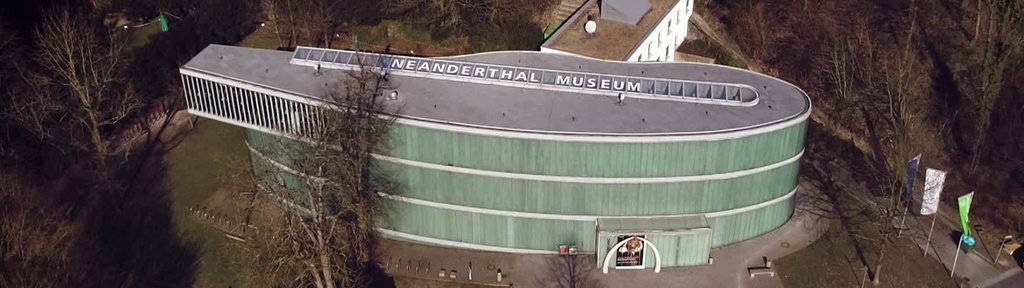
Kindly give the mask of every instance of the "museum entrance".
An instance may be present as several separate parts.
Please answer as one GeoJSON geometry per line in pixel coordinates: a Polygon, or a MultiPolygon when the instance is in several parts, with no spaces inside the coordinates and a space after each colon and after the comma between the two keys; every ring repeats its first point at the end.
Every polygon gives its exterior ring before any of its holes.
{"type": "Polygon", "coordinates": [[[620,269],[639,269],[652,268],[659,273],[661,267],[670,267],[703,265],[708,262],[712,240],[712,232],[703,215],[696,216],[683,216],[648,218],[599,218],[597,228],[597,259],[605,274],[609,268],[620,269]]]}

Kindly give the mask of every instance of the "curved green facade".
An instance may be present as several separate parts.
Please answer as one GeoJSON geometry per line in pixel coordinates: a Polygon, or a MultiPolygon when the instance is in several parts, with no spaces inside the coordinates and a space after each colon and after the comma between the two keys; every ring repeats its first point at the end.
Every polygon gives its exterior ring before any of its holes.
{"type": "MultiPolygon", "coordinates": [[[[513,138],[426,128],[398,123],[393,133],[391,154],[378,159],[380,165],[394,176],[404,190],[400,197],[388,200],[390,215],[382,223],[384,229],[395,232],[390,236],[412,241],[453,243],[525,250],[550,250],[560,244],[575,243],[581,251],[596,251],[595,219],[601,217],[640,217],[682,215],[704,215],[711,230],[711,246],[719,246],[738,242],[769,231],[786,222],[793,212],[793,193],[796,188],[806,124],[804,119],[758,133],[719,140],[701,140],[697,137],[685,141],[638,143],[580,142],[513,138]]],[[[292,140],[248,129],[247,141],[252,149],[262,152],[269,149],[267,143],[292,140]]],[[[278,168],[270,162],[288,163],[264,153],[252,153],[257,172],[278,168]]],[[[288,186],[300,187],[302,182],[297,176],[266,180],[283,182],[288,186]]]]}
{"type": "Polygon", "coordinates": [[[394,129],[392,156],[399,158],[424,162],[485,170],[529,174],[594,177],[657,177],[713,174],[729,172],[769,165],[795,156],[802,150],[806,125],[800,123],[769,132],[727,140],[642,143],[570,142],[499,137],[422,128],[406,125],[397,125],[394,129]]]}

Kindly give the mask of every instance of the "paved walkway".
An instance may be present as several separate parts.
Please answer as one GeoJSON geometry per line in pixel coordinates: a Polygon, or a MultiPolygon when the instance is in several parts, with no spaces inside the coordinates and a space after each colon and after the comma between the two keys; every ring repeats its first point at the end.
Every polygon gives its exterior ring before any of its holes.
{"type": "MultiPolygon", "coordinates": [[[[821,235],[824,229],[818,225],[818,218],[801,208],[808,185],[802,185],[796,196],[798,205],[793,217],[782,226],[768,233],[740,243],[712,249],[711,254],[714,264],[702,266],[662,268],[661,273],[655,274],[652,269],[636,270],[621,270],[609,269],[609,274],[603,274],[593,254],[577,256],[576,262],[583,282],[587,282],[587,287],[678,287],[683,284],[688,287],[783,288],[779,277],[759,277],[751,280],[746,269],[765,265],[762,258],[777,259],[808,246],[821,235]]],[[[526,287],[567,287],[565,278],[569,271],[565,258],[555,255],[513,254],[455,249],[391,241],[385,241],[382,252],[381,265],[391,274],[423,278],[440,279],[439,273],[444,269],[444,280],[484,285],[526,287]],[[497,281],[497,269],[502,270],[503,278],[501,283],[497,281]],[[456,278],[450,278],[453,270],[456,278]],[[470,270],[473,274],[470,281],[470,270]]]]}
{"type": "MultiPolygon", "coordinates": [[[[934,229],[928,250],[928,256],[935,258],[945,265],[948,271],[953,270],[956,276],[962,278],[969,287],[996,287],[1017,288],[1024,287],[1024,272],[1014,264],[1009,255],[1002,255],[998,264],[993,264],[993,255],[988,253],[993,253],[999,248],[998,243],[985,243],[986,248],[979,242],[976,249],[970,253],[957,252],[958,236],[961,229],[957,218],[949,218],[937,214],[934,229]],[[955,258],[957,267],[952,269],[955,258]]],[[[933,216],[909,216],[908,221],[909,233],[903,235],[912,237],[923,250],[927,239],[927,235],[933,216]]]]}

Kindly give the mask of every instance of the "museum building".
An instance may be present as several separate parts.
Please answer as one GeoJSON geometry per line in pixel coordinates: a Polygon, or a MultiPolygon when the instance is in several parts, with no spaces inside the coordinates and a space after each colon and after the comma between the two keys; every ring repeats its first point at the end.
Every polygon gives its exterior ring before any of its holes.
{"type": "Polygon", "coordinates": [[[401,109],[391,133],[391,152],[374,157],[404,188],[400,196],[386,194],[391,213],[379,228],[384,237],[425,244],[511,253],[559,253],[559,245],[571,245],[580,253],[595,253],[600,261],[621,268],[701,265],[708,262],[710,249],[756,237],[785,223],[792,214],[810,102],[805,92],[787,82],[751,71],[716,65],[691,63],[610,61],[568,54],[531,51],[507,51],[432,58],[303,47],[292,52],[216,45],[210,45],[180,69],[189,113],[243,127],[255,171],[279,170],[286,173],[260,173],[256,176],[287,174],[293,170],[267,153],[267,144],[282,139],[299,139],[317,123],[311,116],[324,100],[325,88],[357,69],[370,69],[388,77],[385,106],[401,109]]]}

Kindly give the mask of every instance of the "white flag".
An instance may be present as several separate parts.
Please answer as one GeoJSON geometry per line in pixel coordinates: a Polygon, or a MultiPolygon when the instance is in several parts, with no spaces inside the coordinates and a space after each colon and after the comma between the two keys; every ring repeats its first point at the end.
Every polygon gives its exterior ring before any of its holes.
{"type": "Polygon", "coordinates": [[[920,215],[930,215],[937,212],[940,194],[943,188],[946,172],[939,170],[928,168],[926,171],[926,177],[921,210],[920,215]]]}

